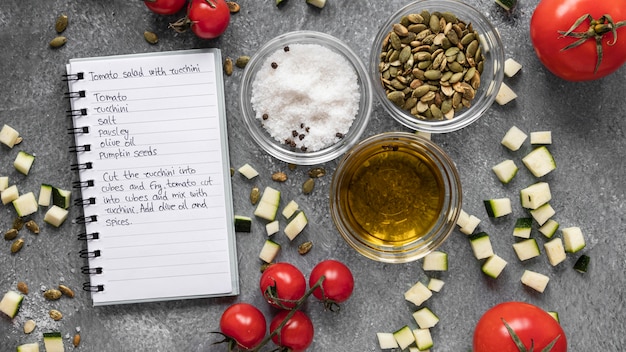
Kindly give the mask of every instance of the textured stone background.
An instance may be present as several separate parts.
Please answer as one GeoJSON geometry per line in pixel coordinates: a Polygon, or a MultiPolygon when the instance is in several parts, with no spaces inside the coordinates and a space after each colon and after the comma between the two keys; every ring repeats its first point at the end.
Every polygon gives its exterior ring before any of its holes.
{"type": "MultiPolygon", "coordinates": [[[[505,107],[494,105],[478,122],[460,131],[432,137],[454,158],[462,177],[465,210],[482,218],[481,228],[491,234],[495,250],[510,263],[498,280],[487,279],[480,271],[480,263],[474,259],[466,237],[455,230],[442,248],[450,257],[450,271],[436,275],[447,283],[427,304],[442,320],[432,331],[437,351],[468,351],[474,325],[484,311],[501,301],[522,300],[559,312],[572,351],[620,351],[626,343],[623,302],[626,238],[624,173],[626,156],[624,87],[625,69],[597,82],[567,83],[548,73],[537,60],[528,39],[529,19],[538,0],[522,1],[514,16],[508,16],[491,0],[467,0],[493,21],[503,37],[506,55],[525,65],[520,75],[506,81],[520,97],[505,107]],[[512,154],[498,143],[512,124],[526,131],[553,130],[554,143],[551,147],[559,168],[545,178],[553,189],[555,217],[563,226],[581,226],[589,246],[583,251],[593,258],[589,272],[583,276],[572,269],[576,254],[555,268],[550,266],[545,255],[521,264],[513,252],[511,231],[515,217],[525,214],[515,203],[513,216],[493,222],[486,217],[482,199],[507,196],[516,199],[517,191],[535,180],[523,167],[513,183],[502,187],[489,168],[504,158],[519,160],[529,147],[512,154]],[[524,269],[537,270],[552,278],[543,295],[524,288],[519,281],[524,269]]],[[[220,47],[224,56],[252,55],[263,43],[277,35],[297,29],[319,30],[342,39],[366,61],[376,31],[385,18],[407,2],[394,0],[332,1],[321,11],[306,5],[304,0],[289,0],[283,8],[275,8],[273,0],[240,0],[242,11],[232,17],[231,26],[219,40],[197,40],[191,33],[176,34],[166,27],[180,16],[162,17],[150,13],[140,1],[3,0],[0,5],[0,121],[18,129],[25,139],[16,149],[0,148],[0,174],[9,176],[21,189],[37,191],[42,182],[69,187],[78,176],[68,170],[73,158],[67,148],[73,141],[66,131],[71,125],[65,113],[69,103],[61,97],[66,88],[60,77],[69,58],[208,47],[220,47]],[[66,46],[52,51],[47,44],[55,35],[53,24],[60,12],[70,16],[66,46]],[[38,155],[30,176],[23,177],[13,169],[12,162],[20,148],[38,155]],[[153,47],[143,40],[144,29],[158,33],[161,41],[153,47]]],[[[39,290],[61,282],[78,289],[87,278],[79,270],[86,263],[76,255],[84,244],[75,238],[83,229],[68,222],[58,230],[46,226],[39,236],[25,235],[28,243],[19,255],[9,255],[10,241],[0,243],[0,293],[15,288],[17,281],[27,281],[32,289],[20,314],[13,320],[0,317],[0,351],[13,351],[18,344],[40,340],[43,331],[60,330],[64,336],[72,336],[78,326],[82,336],[81,351],[224,351],[213,344],[221,312],[231,303],[243,301],[259,305],[269,320],[274,312],[263,302],[257,288],[259,261],[257,257],[264,239],[263,223],[255,221],[252,234],[237,234],[241,295],[234,297],[92,308],[89,295],[81,290],[75,299],[49,303],[42,299],[39,290]],[[21,332],[24,320],[35,319],[40,326],[29,336],[21,332]],[[61,322],[51,322],[46,313],[52,306],[66,314],[61,322]]],[[[356,281],[355,293],[338,313],[326,312],[312,299],[305,308],[315,324],[315,339],[310,351],[378,351],[375,332],[392,332],[406,324],[414,324],[410,315],[415,308],[405,301],[402,293],[418,280],[427,279],[418,262],[399,265],[376,263],[353,252],[340,238],[327,211],[330,175],[320,179],[312,195],[304,196],[299,191],[308,167],[299,167],[280,188],[285,199],[295,199],[307,213],[311,223],[297,241],[312,240],[316,246],[304,258],[284,239],[280,260],[293,262],[307,275],[319,260],[336,257],[351,265],[356,281]]],[[[234,207],[237,214],[251,214],[253,210],[247,199],[251,185],[270,185],[269,174],[288,167],[259,150],[242,126],[237,99],[242,70],[236,69],[233,75],[225,78],[231,165],[237,167],[248,161],[263,175],[251,182],[237,175],[233,179],[234,207]]],[[[406,128],[390,119],[376,102],[367,135],[406,128]]],[[[15,215],[11,206],[0,207],[0,230],[8,229],[15,215]]],[[[330,173],[336,168],[336,160],[323,165],[330,173]]],[[[73,207],[69,218],[81,215],[81,209],[73,207]]],[[[545,240],[535,231],[539,244],[545,240]]],[[[43,212],[35,217],[41,223],[43,212]]]]}

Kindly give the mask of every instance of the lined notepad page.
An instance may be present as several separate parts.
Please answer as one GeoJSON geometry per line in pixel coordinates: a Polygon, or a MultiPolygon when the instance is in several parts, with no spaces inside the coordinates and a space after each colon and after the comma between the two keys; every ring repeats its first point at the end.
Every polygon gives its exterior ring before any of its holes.
{"type": "Polygon", "coordinates": [[[88,234],[98,233],[98,239],[88,240],[88,262],[91,273],[101,267],[101,273],[90,275],[90,286],[104,289],[92,294],[94,305],[113,304],[238,294],[238,281],[234,240],[232,207],[220,53],[216,48],[172,52],[70,60],[68,74],[83,73],[83,79],[70,82],[70,88],[74,95],[84,90],[84,97],[72,98],[72,110],[87,109],[73,117],[75,128],[88,127],[89,132],[75,134],[76,147],[89,146],[88,150],[77,151],[77,160],[82,166],[78,173],[82,183],[93,180],[93,186],[82,189],[82,200],[94,199],[94,204],[83,205],[86,219],[96,214],[98,220],[84,224],[88,234]]]}

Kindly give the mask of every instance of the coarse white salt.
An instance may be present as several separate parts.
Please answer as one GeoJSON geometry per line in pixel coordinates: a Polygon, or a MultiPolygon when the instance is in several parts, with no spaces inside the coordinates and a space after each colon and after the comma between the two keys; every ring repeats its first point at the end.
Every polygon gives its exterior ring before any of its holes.
{"type": "Polygon", "coordinates": [[[265,129],[278,142],[288,144],[303,151],[316,151],[327,147],[337,142],[347,134],[359,110],[360,92],[356,72],[347,59],[332,50],[317,44],[292,44],[287,47],[279,49],[266,58],[252,84],[251,102],[257,119],[261,119],[265,129]]]}

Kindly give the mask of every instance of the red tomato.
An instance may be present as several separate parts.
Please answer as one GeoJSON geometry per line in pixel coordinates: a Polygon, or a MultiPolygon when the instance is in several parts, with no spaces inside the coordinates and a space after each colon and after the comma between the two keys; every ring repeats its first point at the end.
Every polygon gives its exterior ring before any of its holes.
{"type": "Polygon", "coordinates": [[[556,339],[556,342],[550,352],[567,352],[567,341],[565,333],[557,321],[545,311],[534,305],[522,302],[506,302],[494,306],[481,317],[475,328],[473,340],[473,352],[518,352],[526,350],[517,347],[504,322],[506,322],[519,338],[528,351],[534,345],[534,351],[541,351],[556,339]]]}
{"type": "MultiPolygon", "coordinates": [[[[288,348],[290,352],[300,352],[306,350],[312,342],[314,334],[314,327],[309,317],[304,313],[298,310],[299,311],[294,311],[294,315],[290,318],[276,335],[272,336],[272,341],[279,346],[288,348]]],[[[272,320],[270,324],[270,331],[272,332],[278,329],[279,326],[290,312],[290,311],[282,310],[272,320]]]]}
{"type": "Polygon", "coordinates": [[[232,339],[242,348],[247,349],[251,349],[260,343],[265,336],[267,327],[265,318],[259,309],[247,303],[236,303],[227,308],[222,315],[220,321],[220,329],[223,334],[232,339]]]}
{"type": "Polygon", "coordinates": [[[292,264],[281,262],[269,266],[263,273],[260,280],[260,288],[263,295],[268,302],[273,306],[277,308],[283,308],[290,309],[295,307],[296,301],[304,296],[306,289],[306,280],[301,271],[292,264]]]}
{"type": "Polygon", "coordinates": [[[326,260],[317,264],[313,269],[310,275],[309,284],[312,287],[323,275],[325,278],[322,283],[321,288],[317,288],[312,294],[317,298],[332,303],[340,303],[345,301],[351,296],[354,286],[354,281],[353,276],[349,268],[344,264],[335,260],[326,260]]]}
{"type": "Polygon", "coordinates": [[[162,15],[172,15],[177,13],[184,7],[188,0],[144,0],[145,5],[153,12],[162,15]]]}
{"type": "Polygon", "coordinates": [[[615,71],[626,62],[626,0],[599,1],[595,0],[541,0],[533,13],[530,24],[530,36],[537,55],[542,63],[554,74],[566,80],[577,81],[594,80],[605,76],[615,71]],[[573,33],[587,33],[591,36],[586,39],[576,37],[583,34],[564,34],[574,26],[573,33]],[[585,18],[579,25],[575,26],[576,22],[583,16],[588,15],[600,23],[595,23],[592,27],[590,18],[585,18]],[[574,43],[580,39],[584,41],[579,46],[563,50],[574,43]],[[614,25],[610,24],[608,19],[603,15],[609,15],[614,21],[614,25]],[[600,38],[600,50],[596,44],[596,38],[600,38]],[[601,49],[602,56],[600,60],[599,54],[601,49]]]}
{"type": "Polygon", "coordinates": [[[216,38],[222,34],[228,27],[230,18],[230,11],[228,6],[224,0],[190,0],[187,17],[191,23],[191,29],[199,38],[206,39],[211,39],[216,38]]]}

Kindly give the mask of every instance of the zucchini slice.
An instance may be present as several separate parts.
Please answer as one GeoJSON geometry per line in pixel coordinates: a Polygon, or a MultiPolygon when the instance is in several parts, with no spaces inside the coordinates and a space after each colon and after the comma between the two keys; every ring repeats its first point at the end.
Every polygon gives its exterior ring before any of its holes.
{"type": "Polygon", "coordinates": [[[424,257],[423,262],[423,271],[448,271],[448,258],[447,253],[440,251],[433,251],[424,257]]]}
{"type": "Polygon", "coordinates": [[[547,203],[535,209],[529,211],[531,215],[540,226],[544,225],[555,213],[555,211],[551,206],[549,203],[547,203]]]}
{"type": "Polygon", "coordinates": [[[291,221],[285,226],[284,231],[285,235],[291,240],[292,240],[301,233],[308,223],[308,221],[303,211],[299,211],[291,221]]]}
{"type": "Polygon", "coordinates": [[[5,294],[0,302],[0,311],[7,315],[9,318],[13,319],[18,313],[24,298],[23,295],[15,291],[9,290],[5,294]]]}
{"type": "Polygon", "coordinates": [[[39,352],[39,344],[37,343],[26,343],[28,344],[24,344],[17,346],[17,352],[39,352]]]}
{"type": "Polygon", "coordinates": [[[399,348],[402,350],[406,349],[407,347],[415,342],[415,337],[412,331],[409,327],[409,326],[406,325],[404,326],[393,333],[394,339],[395,339],[397,343],[399,348]]]}
{"type": "Polygon", "coordinates": [[[552,136],[551,131],[536,131],[530,133],[530,141],[531,145],[547,145],[552,144],[552,136]]]}
{"type": "Polygon", "coordinates": [[[532,151],[522,158],[522,162],[535,177],[541,177],[546,175],[552,171],[556,169],[556,164],[554,159],[552,155],[546,146],[541,146],[536,148],[532,151]]]}
{"type": "Polygon", "coordinates": [[[259,174],[257,170],[255,169],[250,165],[246,163],[238,169],[239,174],[240,173],[248,179],[251,179],[255,177],[259,174]]]}
{"type": "Polygon", "coordinates": [[[508,263],[507,261],[495,254],[488,258],[484,263],[481,269],[483,273],[492,278],[497,278],[502,272],[505,268],[508,263]]]}
{"type": "Polygon", "coordinates": [[[5,205],[15,200],[19,197],[19,191],[16,185],[8,186],[5,190],[0,193],[0,200],[1,198],[3,204],[5,205]]]}
{"type": "Polygon", "coordinates": [[[43,334],[43,339],[46,352],[64,352],[63,340],[60,332],[47,332],[43,334]]]}
{"type": "Polygon", "coordinates": [[[379,343],[379,347],[384,350],[387,349],[392,349],[397,348],[399,347],[397,342],[393,334],[394,333],[390,333],[378,332],[377,334],[377,338],[379,343]]]}
{"type": "Polygon", "coordinates": [[[9,177],[7,176],[4,176],[0,177],[0,192],[4,191],[5,189],[9,187],[9,177]]]}
{"type": "Polygon", "coordinates": [[[492,245],[488,234],[484,232],[481,232],[469,237],[471,247],[476,259],[480,260],[483,259],[488,258],[494,255],[492,245]]]}
{"type": "Polygon", "coordinates": [[[51,192],[52,196],[52,204],[56,205],[64,209],[68,209],[70,205],[71,195],[71,191],[62,189],[55,187],[53,187],[51,192]]]}
{"type": "Polygon", "coordinates": [[[529,209],[536,209],[541,206],[549,202],[552,198],[550,188],[548,182],[539,182],[520,190],[520,198],[522,207],[529,209]]]}
{"type": "Polygon", "coordinates": [[[503,161],[492,167],[492,170],[500,181],[504,184],[508,184],[516,175],[519,169],[513,160],[508,159],[503,161]]]}
{"type": "Polygon", "coordinates": [[[525,270],[521,278],[521,282],[528,287],[532,288],[538,292],[543,293],[549,281],[549,277],[543,274],[529,270],[525,270]]]}
{"type": "Polygon", "coordinates": [[[13,148],[17,142],[17,141],[19,137],[19,132],[10,126],[5,124],[0,131],[0,143],[2,143],[9,147],[9,148],[13,148]]]}
{"type": "Polygon", "coordinates": [[[425,286],[422,282],[418,282],[409,289],[404,294],[405,299],[410,302],[417,306],[421,305],[432,296],[432,291],[425,286]]]}
{"type": "Polygon", "coordinates": [[[494,218],[501,217],[512,213],[511,202],[509,198],[501,198],[497,199],[483,200],[488,216],[494,218]]]}
{"type": "MultiPolygon", "coordinates": [[[[504,68],[504,74],[508,77],[513,77],[521,70],[522,66],[521,64],[512,58],[505,59],[504,68]]],[[[509,12],[516,2],[516,0],[494,0],[509,12]]]]}
{"type": "Polygon", "coordinates": [[[16,199],[12,201],[12,203],[19,217],[23,217],[37,212],[38,208],[38,203],[36,198],[33,192],[29,192],[20,196],[16,199]]]}
{"type": "Polygon", "coordinates": [[[503,82],[500,87],[497,94],[496,95],[495,101],[500,105],[505,105],[514,100],[517,98],[517,94],[507,85],[503,82]]]}
{"type": "Polygon", "coordinates": [[[550,238],[555,234],[559,227],[560,226],[558,222],[552,219],[548,219],[545,223],[538,228],[538,231],[543,234],[546,238],[550,238]]]}
{"type": "Polygon", "coordinates": [[[14,162],[14,166],[16,170],[25,175],[28,175],[29,171],[33,164],[35,159],[35,156],[26,152],[22,151],[20,151],[17,155],[15,160],[14,162]]]}
{"type": "Polygon", "coordinates": [[[513,247],[520,261],[524,261],[538,256],[540,255],[540,251],[536,241],[534,238],[530,238],[513,244],[513,247]]]}
{"type": "Polygon", "coordinates": [[[50,206],[51,202],[52,192],[52,186],[48,184],[41,184],[38,199],[38,204],[41,206],[50,206]]]}
{"type": "Polygon", "coordinates": [[[276,257],[281,249],[281,245],[269,239],[267,239],[264,244],[259,255],[260,259],[267,263],[271,263],[276,257]]]}
{"type": "Polygon", "coordinates": [[[515,151],[519,150],[528,137],[529,136],[516,126],[512,126],[505,134],[502,140],[501,139],[501,144],[510,150],[515,151]]]}
{"type": "Polygon", "coordinates": [[[280,191],[268,186],[265,189],[254,212],[254,215],[269,221],[275,221],[280,201],[280,191]]]}
{"type": "Polygon", "coordinates": [[[530,238],[530,237],[532,230],[532,223],[533,219],[531,218],[518,218],[514,226],[513,232],[513,236],[521,238],[530,238]]]}
{"type": "Polygon", "coordinates": [[[427,287],[428,289],[434,292],[440,292],[444,285],[444,281],[440,279],[434,278],[430,278],[427,287]]]}
{"type": "Polygon", "coordinates": [[[234,218],[234,223],[235,231],[238,232],[251,232],[252,223],[252,219],[250,217],[239,215],[235,215],[234,218]]]}
{"type": "Polygon", "coordinates": [[[266,228],[267,236],[271,236],[279,232],[280,228],[280,225],[278,220],[275,220],[266,224],[266,228]]]}
{"type": "Polygon", "coordinates": [[[583,254],[578,258],[573,267],[575,270],[581,273],[586,273],[587,271],[590,260],[590,256],[583,254]]]}
{"type": "Polygon", "coordinates": [[[68,210],[62,208],[54,205],[48,209],[45,214],[43,220],[47,223],[56,227],[61,226],[67,218],[69,213],[68,210]]]}
{"type": "Polygon", "coordinates": [[[564,248],[566,252],[571,253],[575,253],[583,249],[586,245],[586,243],[582,232],[579,227],[570,227],[562,229],[563,240],[564,242],[564,248]]]}
{"type": "Polygon", "coordinates": [[[299,209],[299,205],[293,200],[291,200],[283,209],[282,214],[286,219],[290,219],[299,209]]]}
{"type": "Polygon", "coordinates": [[[439,321],[438,316],[433,313],[428,307],[424,307],[413,313],[413,317],[420,329],[426,329],[434,327],[439,321]]]}
{"type": "Polygon", "coordinates": [[[549,261],[552,266],[555,266],[564,261],[566,258],[565,248],[564,248],[562,239],[557,237],[545,243],[544,244],[544,248],[549,261]]]}
{"type": "Polygon", "coordinates": [[[429,329],[425,329],[417,328],[419,329],[414,329],[413,332],[415,338],[417,349],[420,351],[425,351],[433,347],[434,345],[432,337],[429,329]]]}

